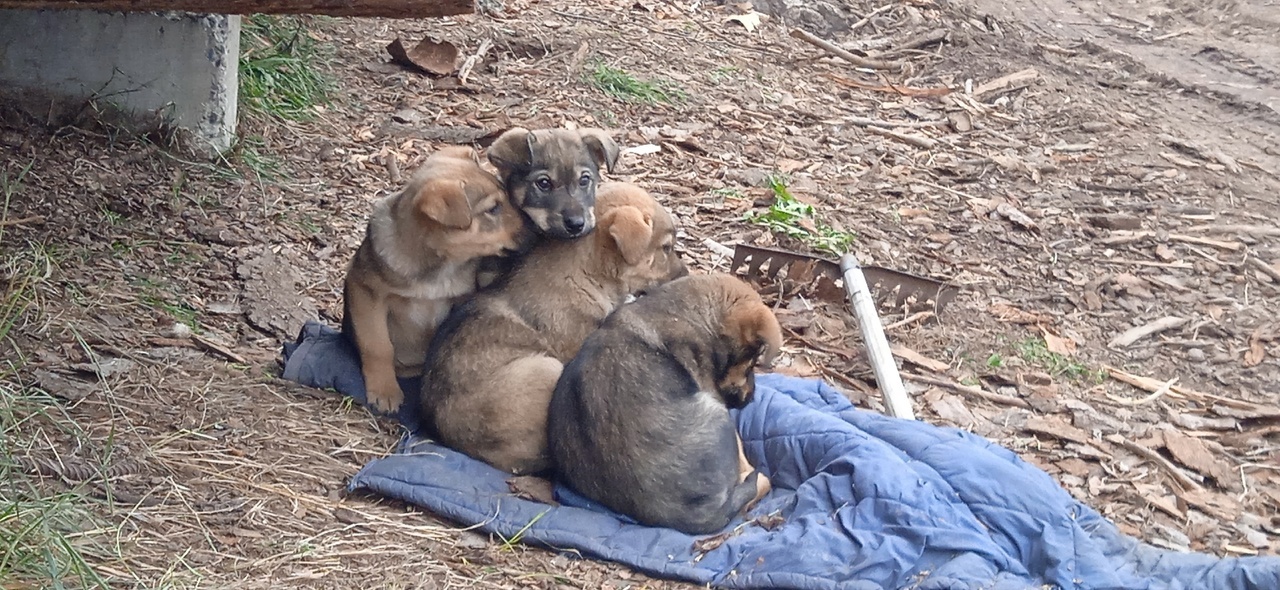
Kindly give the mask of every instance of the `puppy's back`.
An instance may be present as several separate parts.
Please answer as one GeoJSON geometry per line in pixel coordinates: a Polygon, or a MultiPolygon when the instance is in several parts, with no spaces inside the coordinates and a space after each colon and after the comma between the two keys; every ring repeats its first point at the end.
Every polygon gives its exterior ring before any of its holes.
{"type": "Polygon", "coordinates": [[[710,353],[706,344],[693,334],[672,333],[671,324],[659,326],[650,320],[669,316],[690,303],[677,294],[660,291],[616,310],[586,341],[578,355],[565,368],[552,399],[548,422],[548,444],[558,474],[577,491],[644,523],[700,534],[721,530],[754,495],[754,485],[737,487],[737,435],[725,405],[713,392],[704,390],[686,365],[689,358],[710,353]]]}

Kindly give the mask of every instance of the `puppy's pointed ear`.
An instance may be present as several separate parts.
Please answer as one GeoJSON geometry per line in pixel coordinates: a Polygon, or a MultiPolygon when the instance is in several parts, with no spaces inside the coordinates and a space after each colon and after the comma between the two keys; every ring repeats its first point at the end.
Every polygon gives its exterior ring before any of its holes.
{"type": "Polygon", "coordinates": [[[465,184],[462,180],[437,178],[425,181],[418,190],[415,199],[418,210],[427,217],[447,227],[459,229],[463,229],[471,226],[472,214],[470,205],[466,197],[465,184]]]}
{"type": "Polygon", "coordinates": [[[770,368],[779,355],[782,342],[782,334],[778,320],[767,306],[757,300],[734,303],[725,317],[724,330],[726,336],[741,344],[746,349],[756,351],[760,356],[760,367],[770,368]]]}
{"type": "Polygon", "coordinates": [[[490,163],[503,172],[526,167],[532,165],[532,149],[535,137],[533,133],[525,128],[515,127],[503,133],[491,144],[487,151],[487,157],[490,163]]]}
{"type": "Polygon", "coordinates": [[[602,220],[619,251],[628,265],[637,265],[641,263],[652,239],[653,229],[653,224],[651,216],[632,206],[621,206],[607,213],[602,220]]]}
{"type": "Polygon", "coordinates": [[[579,133],[580,138],[591,154],[598,166],[604,166],[608,172],[612,173],[620,155],[620,148],[606,131],[599,129],[581,129],[579,133]]]}

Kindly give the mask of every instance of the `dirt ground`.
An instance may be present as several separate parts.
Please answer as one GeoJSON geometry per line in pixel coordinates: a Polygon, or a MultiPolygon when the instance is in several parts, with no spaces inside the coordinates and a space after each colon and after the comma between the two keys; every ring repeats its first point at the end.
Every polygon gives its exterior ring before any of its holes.
{"type": "MultiPolygon", "coordinates": [[[[808,250],[816,234],[850,232],[861,261],[949,280],[963,292],[939,315],[883,308],[890,341],[900,347],[919,419],[969,429],[1017,451],[1129,533],[1165,547],[1229,555],[1280,554],[1280,224],[1280,4],[1261,0],[1199,4],[1177,0],[1106,3],[918,0],[824,3],[845,20],[822,33],[858,55],[902,68],[859,69],[791,36],[782,17],[755,22],[740,6],[640,0],[567,3],[509,0],[479,16],[443,20],[311,19],[306,31],[333,52],[325,69],[337,80],[333,98],[304,122],[249,116],[240,128],[245,142],[228,160],[208,164],[165,151],[154,140],[87,123],[55,127],[0,106],[3,278],[3,423],[8,503],[55,502],[61,516],[31,530],[67,540],[111,587],[674,588],[612,564],[573,559],[477,535],[395,502],[343,493],[345,482],[367,461],[391,452],[399,429],[330,394],[278,380],[279,349],[310,317],[338,323],[343,268],[359,241],[370,205],[440,144],[483,142],[510,126],[607,126],[629,151],[612,179],[635,181],[658,195],[681,218],[683,255],[698,270],[727,269],[723,250],[739,243],[808,250]],[[463,82],[390,65],[385,46],[398,36],[413,44],[428,34],[473,55],[485,39],[493,43],[463,82]],[[816,214],[789,237],[745,220],[774,203],[774,173],[816,214]],[[667,90],[668,102],[624,100],[601,90],[606,72],[623,72],[667,90]]],[[[842,307],[762,284],[790,335],[780,372],[829,379],[859,404],[882,412],[855,323],[842,307]]],[[[13,579],[37,587],[51,565],[17,566],[13,579]]]]}

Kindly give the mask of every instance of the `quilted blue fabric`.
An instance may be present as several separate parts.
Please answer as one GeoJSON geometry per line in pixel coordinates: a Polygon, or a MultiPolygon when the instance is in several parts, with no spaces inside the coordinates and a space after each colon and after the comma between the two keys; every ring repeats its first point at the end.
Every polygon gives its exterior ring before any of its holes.
{"type": "MultiPolygon", "coordinates": [[[[541,546],[625,564],[650,575],[736,589],[859,590],[910,588],[924,590],[1025,589],[1280,590],[1280,558],[1229,558],[1165,551],[1124,535],[1094,510],[1075,500],[1049,476],[1009,451],[968,432],[856,410],[841,394],[819,381],[759,374],[756,401],[735,414],[749,460],[772,478],[775,489],[749,516],[775,515],[771,518],[732,523],[718,546],[673,530],[641,526],[557,487],[558,507],[514,497],[504,473],[430,441],[408,435],[399,453],[370,462],[351,481],[349,486],[414,503],[457,522],[541,546]]],[[[362,401],[364,393],[355,352],[330,328],[314,322],[305,326],[297,342],[285,344],[285,377],[306,385],[333,389],[362,401]]],[[[397,416],[413,431],[417,418],[410,412],[397,416]]]]}

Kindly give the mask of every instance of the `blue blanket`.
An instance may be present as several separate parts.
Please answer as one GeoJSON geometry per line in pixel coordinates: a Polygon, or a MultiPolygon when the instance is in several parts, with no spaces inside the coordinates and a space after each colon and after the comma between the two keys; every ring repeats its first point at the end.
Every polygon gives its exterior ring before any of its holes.
{"type": "MultiPolygon", "coordinates": [[[[669,529],[645,527],[589,503],[565,488],[555,489],[559,507],[520,498],[510,491],[506,474],[444,447],[410,435],[396,454],[372,461],[354,476],[349,486],[417,504],[458,523],[544,547],[622,563],[651,575],[735,589],[878,590],[883,588],[1024,590],[1033,588],[1106,589],[1280,590],[1280,558],[1225,558],[1161,550],[1124,535],[1094,510],[1075,500],[1050,477],[1010,451],[968,432],[856,410],[843,395],[819,381],[759,374],[756,401],[734,415],[750,461],[771,478],[776,489],[753,510],[749,520],[732,523],[722,535],[697,538],[669,529]]],[[[330,328],[309,322],[296,342],[286,344],[284,377],[312,387],[332,388],[363,402],[364,391],[355,351],[330,328]]],[[[397,417],[413,432],[418,419],[409,409],[397,417]]]]}

